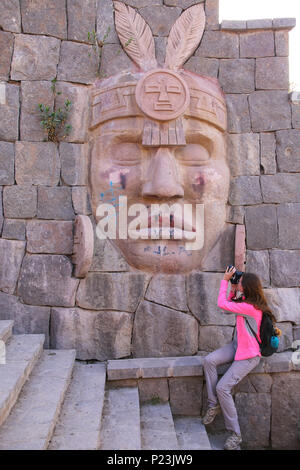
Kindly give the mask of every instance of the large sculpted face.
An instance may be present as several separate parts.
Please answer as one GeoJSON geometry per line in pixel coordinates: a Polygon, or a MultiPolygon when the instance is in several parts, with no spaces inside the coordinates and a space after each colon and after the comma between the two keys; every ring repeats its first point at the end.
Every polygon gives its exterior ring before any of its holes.
{"type": "MultiPolygon", "coordinates": [[[[183,273],[200,268],[224,228],[230,177],[226,153],[226,107],[223,95],[216,80],[199,76],[183,70],[179,72],[162,69],[154,69],[146,73],[124,74],[103,82],[93,95],[90,176],[89,182],[93,214],[97,224],[100,219],[96,209],[104,202],[114,201],[116,213],[116,239],[111,240],[130,265],[138,269],[154,273],[183,273]],[[204,208],[204,243],[200,249],[188,250],[183,230],[180,239],[165,238],[161,230],[157,239],[150,238],[150,229],[154,224],[154,218],[151,219],[151,209],[154,204],[179,205],[185,215],[185,207],[189,207],[189,225],[183,226],[183,220],[171,215],[167,222],[171,228],[185,228],[189,233],[201,230],[196,213],[197,204],[204,208]],[[149,210],[146,216],[149,230],[149,239],[119,236],[119,226],[125,211],[118,204],[118,196],[127,196],[127,225],[138,215],[130,213],[129,208],[134,204],[141,204],[149,210]]],[[[165,219],[156,215],[156,223],[164,227],[165,219]]]]}

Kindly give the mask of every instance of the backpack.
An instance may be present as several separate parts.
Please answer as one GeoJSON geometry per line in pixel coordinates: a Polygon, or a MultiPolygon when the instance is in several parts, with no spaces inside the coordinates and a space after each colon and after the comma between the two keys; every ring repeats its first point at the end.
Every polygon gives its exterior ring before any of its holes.
{"type": "Polygon", "coordinates": [[[279,344],[279,340],[277,335],[275,331],[273,322],[267,312],[263,312],[261,324],[260,329],[260,333],[261,343],[256,334],[248,322],[247,318],[245,318],[246,322],[256,339],[259,345],[262,356],[270,356],[277,351],[279,344]]]}

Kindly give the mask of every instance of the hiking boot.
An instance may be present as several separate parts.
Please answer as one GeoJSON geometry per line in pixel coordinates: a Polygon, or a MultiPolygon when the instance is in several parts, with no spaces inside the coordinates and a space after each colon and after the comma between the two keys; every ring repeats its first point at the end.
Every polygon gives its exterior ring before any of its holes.
{"type": "Polygon", "coordinates": [[[240,450],[240,444],[242,441],[241,435],[236,434],[238,433],[232,432],[230,436],[227,439],[225,443],[224,448],[226,450],[240,450]]]}
{"type": "Polygon", "coordinates": [[[207,425],[213,422],[216,416],[221,412],[221,408],[220,405],[217,405],[213,407],[209,407],[205,415],[202,419],[202,424],[207,425]]]}

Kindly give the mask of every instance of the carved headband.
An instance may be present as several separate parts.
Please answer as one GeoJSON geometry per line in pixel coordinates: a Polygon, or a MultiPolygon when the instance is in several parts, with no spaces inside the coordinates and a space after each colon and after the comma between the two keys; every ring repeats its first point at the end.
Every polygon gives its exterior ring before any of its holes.
{"type": "Polygon", "coordinates": [[[197,47],[203,35],[205,23],[205,14],[203,4],[197,4],[187,9],[177,20],[171,29],[167,43],[164,68],[157,68],[154,39],[150,28],[142,17],[132,8],[120,2],[114,1],[116,30],[122,45],[128,55],[139,68],[139,72],[124,72],[104,80],[94,86],[91,97],[92,101],[92,111],[90,129],[94,129],[100,124],[110,119],[133,116],[142,116],[146,117],[143,136],[143,145],[185,145],[185,140],[182,122],[182,116],[193,117],[211,123],[222,131],[226,130],[227,120],[225,97],[217,79],[196,74],[182,69],[183,64],[193,53],[197,47]]]}

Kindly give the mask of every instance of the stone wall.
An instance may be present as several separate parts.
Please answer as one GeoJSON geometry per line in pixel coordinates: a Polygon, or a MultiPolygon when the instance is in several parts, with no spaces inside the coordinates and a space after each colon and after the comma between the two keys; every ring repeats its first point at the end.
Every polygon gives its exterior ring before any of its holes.
{"type": "MultiPolygon", "coordinates": [[[[220,281],[226,266],[234,261],[234,241],[236,224],[246,224],[247,269],[259,274],[283,333],[279,351],[290,350],[293,340],[300,338],[300,239],[298,235],[300,220],[300,104],[290,100],[288,69],[288,33],[295,21],[283,19],[218,23],[218,0],[205,0],[206,28],[200,45],[184,67],[192,71],[218,78],[227,97],[228,117],[228,160],[231,171],[231,185],[226,228],[211,253],[203,271],[185,275],[149,275],[132,269],[108,241],[100,241],[96,236],[93,262],[85,279],[78,279],[72,274],[73,222],[78,213],[92,217],[87,186],[89,153],[87,133],[88,113],[88,90],[99,75],[104,77],[133,65],[121,47],[113,26],[113,6],[111,0],[49,0],[45,8],[36,0],[3,0],[0,6],[0,40],[2,52],[0,70],[0,180],[1,187],[0,237],[0,319],[15,319],[14,333],[45,333],[47,348],[77,348],[77,358],[102,360],[132,357],[183,356],[212,351],[231,339],[235,320],[232,314],[222,314],[216,303],[220,281]],[[52,106],[54,99],[50,84],[55,77],[57,90],[56,107],[61,106],[67,97],[72,103],[70,118],[71,133],[58,143],[46,142],[37,105],[43,103],[52,106]],[[87,34],[95,30],[103,43],[100,72],[91,40],[87,34]]],[[[192,0],[127,0],[126,3],[138,9],[153,31],[159,60],[162,65],[169,30],[184,9],[197,2],[192,0]]]]}

